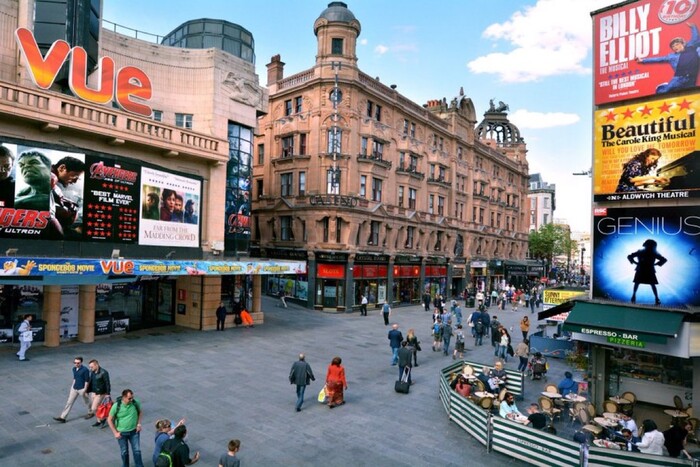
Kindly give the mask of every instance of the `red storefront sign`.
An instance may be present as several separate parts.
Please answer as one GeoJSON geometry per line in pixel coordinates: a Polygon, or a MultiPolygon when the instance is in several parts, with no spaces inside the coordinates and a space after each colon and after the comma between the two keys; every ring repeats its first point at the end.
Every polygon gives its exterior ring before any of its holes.
{"type": "Polygon", "coordinates": [[[385,265],[355,265],[353,269],[353,278],[386,278],[388,275],[388,267],[385,265]]]}
{"type": "Polygon", "coordinates": [[[447,267],[445,266],[426,266],[425,271],[425,276],[428,277],[443,277],[447,275],[447,267]]]}
{"type": "Polygon", "coordinates": [[[407,278],[420,277],[420,266],[394,266],[393,270],[395,278],[407,278]]]}
{"type": "Polygon", "coordinates": [[[317,264],[317,277],[321,278],[338,279],[345,279],[345,266],[342,264],[317,264]]]}

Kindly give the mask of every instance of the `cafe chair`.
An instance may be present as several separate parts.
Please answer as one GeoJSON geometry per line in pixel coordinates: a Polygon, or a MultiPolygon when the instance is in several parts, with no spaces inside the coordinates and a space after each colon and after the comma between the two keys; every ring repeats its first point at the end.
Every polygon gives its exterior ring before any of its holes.
{"type": "Polygon", "coordinates": [[[592,403],[588,402],[586,405],[586,411],[588,415],[589,419],[591,419],[595,418],[596,414],[596,410],[594,405],[592,403]]]}
{"type": "Polygon", "coordinates": [[[550,419],[551,424],[558,416],[561,421],[561,410],[555,407],[553,401],[545,396],[541,396],[538,400],[542,413],[548,415],[550,419]]]}
{"type": "Polygon", "coordinates": [[[472,366],[470,365],[465,365],[463,368],[462,374],[466,376],[470,376],[474,375],[474,370],[472,366]]]}
{"type": "Polygon", "coordinates": [[[680,411],[685,411],[685,408],[684,408],[682,399],[677,395],[674,395],[673,400],[675,408],[680,411]]]}
{"type": "Polygon", "coordinates": [[[476,391],[481,392],[486,392],[486,388],[484,383],[480,380],[477,380],[475,381],[476,391]]]}
{"type": "Polygon", "coordinates": [[[627,391],[625,392],[624,392],[619,396],[630,401],[632,403],[630,404],[635,404],[637,402],[637,398],[635,394],[633,392],[627,391]]]}
{"type": "Polygon", "coordinates": [[[494,409],[499,410],[501,404],[505,398],[505,395],[507,391],[504,387],[499,393],[497,398],[493,401],[493,405],[494,409]]]}
{"type": "Polygon", "coordinates": [[[613,401],[609,400],[606,400],[603,404],[604,412],[614,413],[618,413],[619,409],[618,404],[613,401]]]}
{"type": "Polygon", "coordinates": [[[586,410],[587,402],[575,402],[571,408],[569,408],[570,422],[572,426],[576,421],[580,421],[578,415],[581,410],[586,410]]]}
{"type": "Polygon", "coordinates": [[[688,417],[693,417],[693,410],[692,403],[685,408],[685,412],[690,416],[688,417]]]}
{"type": "Polygon", "coordinates": [[[587,410],[580,410],[579,414],[579,418],[583,426],[581,429],[582,431],[590,433],[595,437],[599,437],[603,430],[603,428],[599,426],[595,425],[589,423],[590,419],[587,410]]]}
{"type": "Polygon", "coordinates": [[[545,392],[559,393],[558,387],[556,385],[552,384],[547,384],[544,389],[544,393],[545,392]]]}
{"type": "Polygon", "coordinates": [[[494,399],[490,397],[484,397],[486,398],[482,398],[479,402],[479,405],[484,409],[488,411],[492,409],[494,401],[494,399]]]}

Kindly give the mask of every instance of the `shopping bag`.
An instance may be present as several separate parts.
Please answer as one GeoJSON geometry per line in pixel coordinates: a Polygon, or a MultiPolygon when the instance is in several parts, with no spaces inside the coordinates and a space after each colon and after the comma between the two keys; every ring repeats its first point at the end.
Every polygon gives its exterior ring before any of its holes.
{"type": "Polygon", "coordinates": [[[408,394],[410,389],[409,379],[410,371],[410,367],[405,367],[402,376],[400,380],[395,382],[395,391],[404,394],[408,394]]]}
{"type": "Polygon", "coordinates": [[[112,407],[113,403],[110,396],[106,396],[98,407],[96,411],[96,416],[98,420],[106,420],[112,407]]]}
{"type": "Polygon", "coordinates": [[[320,391],[317,398],[318,402],[322,403],[326,403],[326,389],[325,384],[320,391]]]}

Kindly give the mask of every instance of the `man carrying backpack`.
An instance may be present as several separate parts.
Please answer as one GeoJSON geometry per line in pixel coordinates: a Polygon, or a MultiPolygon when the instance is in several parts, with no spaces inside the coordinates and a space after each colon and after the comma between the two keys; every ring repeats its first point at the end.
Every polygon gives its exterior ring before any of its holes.
{"type": "Polygon", "coordinates": [[[498,331],[501,325],[500,321],[496,318],[498,317],[494,315],[490,320],[491,336],[491,342],[492,346],[497,348],[500,337],[500,333],[498,331]]]}
{"type": "Polygon", "coordinates": [[[190,450],[184,439],[187,433],[186,425],[180,425],[175,428],[172,439],[166,441],[163,445],[155,466],[158,467],[182,467],[196,463],[200,458],[200,454],[197,450],[192,458],[190,458],[190,450]]]}
{"type": "Polygon", "coordinates": [[[129,444],[131,444],[134,460],[136,467],[143,467],[140,445],[141,419],[143,415],[140,402],[134,398],[133,391],[129,389],[125,389],[113,405],[111,409],[107,420],[110,428],[118,442],[122,461],[122,467],[129,467],[129,444]]]}
{"type": "Polygon", "coordinates": [[[474,328],[475,347],[482,345],[483,336],[485,332],[484,325],[482,317],[482,312],[479,311],[474,313],[473,320],[474,328]]]}
{"type": "Polygon", "coordinates": [[[451,339],[453,332],[451,320],[447,320],[449,321],[444,322],[442,326],[443,351],[443,355],[447,356],[449,351],[449,347],[451,339]]]}

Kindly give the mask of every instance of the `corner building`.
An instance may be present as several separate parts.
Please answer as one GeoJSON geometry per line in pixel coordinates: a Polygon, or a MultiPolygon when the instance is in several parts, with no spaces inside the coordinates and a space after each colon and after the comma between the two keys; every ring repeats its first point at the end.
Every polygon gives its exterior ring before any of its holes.
{"type": "Polygon", "coordinates": [[[249,192],[253,134],[258,115],[267,111],[267,96],[255,73],[252,35],[238,25],[218,20],[194,20],[179,26],[167,40],[173,47],[142,40],[102,28],[101,2],[63,2],[0,0],[0,144],[14,155],[14,159],[0,156],[3,176],[9,171],[12,187],[0,195],[1,226],[0,271],[0,341],[12,341],[12,329],[26,313],[35,315],[36,340],[52,347],[69,338],[91,343],[97,335],[169,324],[204,330],[215,328],[215,310],[222,299],[229,310],[245,305],[260,323],[260,274],[273,270],[278,273],[289,268],[289,262],[258,262],[239,256],[247,253],[249,233],[249,192]],[[51,231],[37,223],[27,229],[28,215],[14,216],[22,204],[28,205],[29,180],[17,160],[28,151],[42,152],[49,158],[61,181],[61,158],[79,159],[75,177],[59,193],[37,181],[36,206],[24,208],[38,218],[48,218],[56,227],[51,231]],[[65,58],[53,81],[47,83],[43,73],[35,73],[54,44],[52,59],[65,58]],[[125,99],[124,87],[137,85],[143,87],[150,82],[150,92],[125,99]],[[166,192],[184,207],[164,217],[166,192]],[[68,222],[62,221],[56,213],[67,205],[73,209],[68,222]],[[26,49],[38,49],[31,68],[26,49]],[[137,73],[138,80],[125,79],[124,73],[137,73]],[[148,111],[133,112],[134,102],[148,111]]]}
{"type": "Polygon", "coordinates": [[[528,172],[525,144],[516,128],[507,121],[507,105],[492,106],[478,127],[473,102],[461,91],[452,99],[432,100],[422,107],[358,68],[356,45],[362,26],[344,2],[331,2],[312,25],[318,45],[314,67],[286,77],[280,55],[273,56],[268,67],[269,113],[259,118],[253,166],[251,252],[262,257],[307,261],[307,273],[291,277],[267,277],[263,287],[270,295],[283,292],[311,308],[344,311],[359,307],[362,293],[372,305],[418,303],[425,292],[450,298],[470,288],[490,289],[509,279],[508,261],[526,269],[527,233],[526,212],[528,172]]]}

